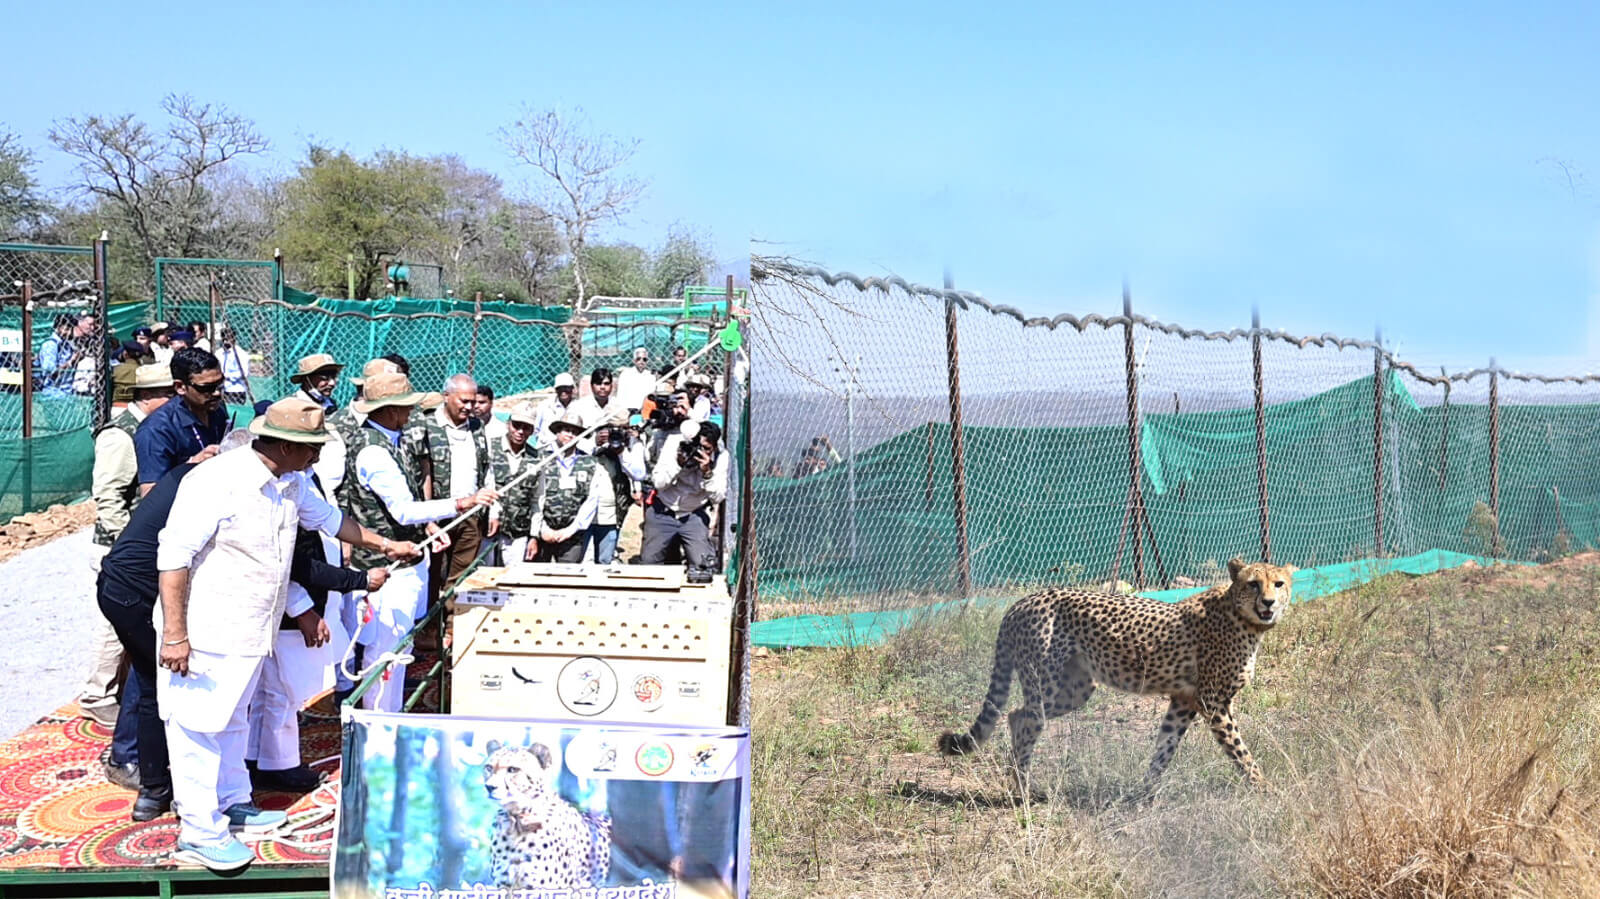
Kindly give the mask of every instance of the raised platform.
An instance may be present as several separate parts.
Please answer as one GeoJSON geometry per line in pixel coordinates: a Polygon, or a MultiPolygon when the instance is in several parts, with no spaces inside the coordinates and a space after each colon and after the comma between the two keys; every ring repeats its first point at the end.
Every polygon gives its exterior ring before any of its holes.
{"type": "Polygon", "coordinates": [[[254,844],[258,860],[242,875],[224,879],[202,868],[178,865],[169,858],[176,846],[179,824],[171,813],[143,824],[128,817],[136,794],[105,781],[101,756],[109,747],[110,729],[79,716],[76,707],[69,705],[46,717],[27,730],[0,743],[0,897],[67,896],[121,897],[176,896],[326,896],[332,837],[332,818],[337,796],[340,738],[337,718],[302,712],[302,755],[329,778],[311,795],[258,792],[255,800],[264,808],[287,810],[291,819],[283,832],[254,844]]]}

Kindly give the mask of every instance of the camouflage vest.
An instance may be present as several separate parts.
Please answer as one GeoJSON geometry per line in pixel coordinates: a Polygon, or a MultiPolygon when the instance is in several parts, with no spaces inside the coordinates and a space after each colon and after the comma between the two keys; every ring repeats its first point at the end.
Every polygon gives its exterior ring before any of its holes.
{"type": "MultiPolygon", "coordinates": [[[[369,488],[358,483],[357,457],[362,450],[370,446],[380,446],[394,458],[402,473],[413,498],[420,498],[420,483],[406,466],[401,449],[392,445],[384,434],[372,427],[363,426],[353,435],[345,457],[345,475],[336,492],[340,508],[366,528],[392,540],[416,543],[426,539],[426,531],[421,525],[403,525],[394,519],[381,499],[369,488]]],[[[359,547],[352,547],[351,564],[362,569],[387,565],[389,560],[381,553],[359,547]]],[[[417,563],[401,563],[400,568],[417,563]]]]}
{"type": "MultiPolygon", "coordinates": [[[[415,408],[402,433],[402,447],[408,468],[416,475],[419,484],[431,478],[431,490],[428,499],[449,498],[450,458],[450,445],[448,437],[432,412],[425,413],[415,408]]],[[[480,425],[472,431],[476,455],[476,478],[481,487],[490,469],[488,441],[480,425]]]]}
{"type": "Polygon", "coordinates": [[[364,419],[358,417],[352,408],[346,407],[335,411],[327,420],[328,426],[340,439],[347,447],[357,440],[357,433],[362,427],[364,419]]]}
{"type": "Polygon", "coordinates": [[[537,476],[544,496],[543,511],[543,524],[554,529],[563,529],[571,524],[588,496],[598,470],[594,457],[578,454],[572,467],[574,483],[569,489],[561,486],[561,468],[558,462],[552,462],[537,476]]]}
{"type": "Polygon", "coordinates": [[[495,440],[491,449],[491,461],[496,485],[502,490],[500,532],[511,539],[531,536],[531,518],[539,476],[524,478],[508,491],[503,490],[505,485],[537,464],[542,457],[535,449],[532,441],[527,442],[520,453],[513,455],[502,440],[495,440]]]}
{"type": "Polygon", "coordinates": [[[619,527],[633,502],[632,480],[623,469],[619,459],[613,454],[600,454],[595,457],[597,464],[610,481],[614,492],[614,505],[617,522],[619,527]]]}
{"type": "MultiPolygon", "coordinates": [[[[128,408],[124,408],[121,412],[104,425],[94,431],[93,437],[97,439],[100,434],[108,428],[116,428],[127,434],[131,442],[140,423],[128,408]]],[[[133,480],[122,487],[120,493],[121,499],[130,514],[138,506],[139,496],[137,475],[133,480]]],[[[97,519],[94,527],[93,542],[98,545],[111,547],[117,536],[108,532],[101,521],[97,519]]]]}

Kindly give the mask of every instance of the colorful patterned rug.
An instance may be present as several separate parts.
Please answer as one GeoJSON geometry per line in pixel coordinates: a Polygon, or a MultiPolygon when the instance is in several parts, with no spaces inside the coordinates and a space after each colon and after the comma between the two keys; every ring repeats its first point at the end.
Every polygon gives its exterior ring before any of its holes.
{"type": "MultiPolygon", "coordinates": [[[[75,704],[59,709],[20,734],[0,742],[0,871],[23,869],[110,869],[136,867],[180,867],[169,858],[175,848],[180,825],[171,812],[149,822],[133,822],[129,816],[136,794],[106,781],[101,756],[110,746],[110,728],[81,717],[75,704]]],[[[340,727],[329,700],[313,711],[301,712],[301,758],[325,775],[323,785],[309,795],[257,791],[255,801],[262,808],[287,811],[290,819],[280,831],[253,844],[260,865],[326,868],[330,856],[339,777],[340,727]]],[[[408,682],[422,674],[437,655],[417,653],[418,660],[410,666],[408,682]]],[[[418,709],[437,709],[438,688],[430,686],[418,709]]]]}

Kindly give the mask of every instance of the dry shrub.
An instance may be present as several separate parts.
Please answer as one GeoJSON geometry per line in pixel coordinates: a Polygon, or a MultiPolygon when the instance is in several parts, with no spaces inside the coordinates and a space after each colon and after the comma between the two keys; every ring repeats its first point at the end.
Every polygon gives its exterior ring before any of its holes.
{"type": "Polygon", "coordinates": [[[1462,708],[1434,711],[1427,705],[1414,726],[1398,730],[1346,756],[1331,785],[1310,785],[1303,801],[1312,811],[1312,838],[1303,851],[1304,871],[1317,893],[1341,897],[1600,897],[1600,817],[1596,813],[1597,774],[1592,742],[1593,713],[1574,715],[1571,703],[1545,707],[1553,716],[1540,721],[1537,706],[1524,702],[1472,700],[1462,708]]]}

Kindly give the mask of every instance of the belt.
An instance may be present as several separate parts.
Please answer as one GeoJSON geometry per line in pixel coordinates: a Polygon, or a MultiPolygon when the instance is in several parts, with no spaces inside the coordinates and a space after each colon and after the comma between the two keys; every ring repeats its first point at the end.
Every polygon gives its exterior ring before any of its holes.
{"type": "Polygon", "coordinates": [[[667,515],[675,518],[681,520],[700,513],[708,508],[710,504],[705,504],[692,510],[680,512],[672,510],[662,501],[657,497],[652,499],[652,506],[658,513],[667,515]]]}

